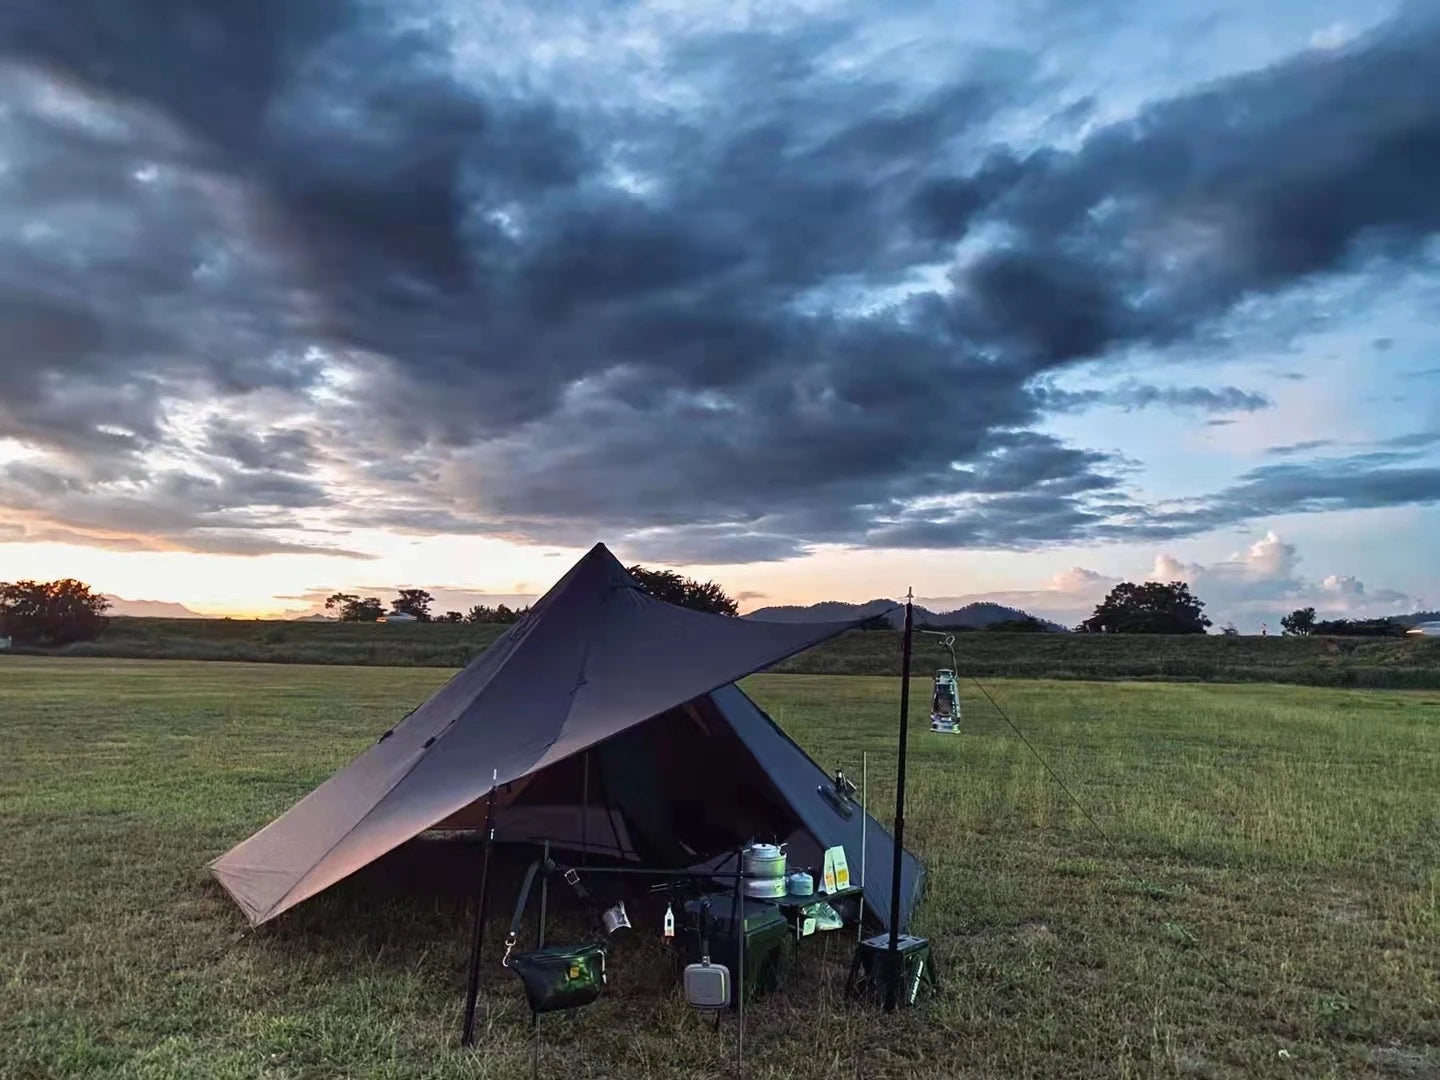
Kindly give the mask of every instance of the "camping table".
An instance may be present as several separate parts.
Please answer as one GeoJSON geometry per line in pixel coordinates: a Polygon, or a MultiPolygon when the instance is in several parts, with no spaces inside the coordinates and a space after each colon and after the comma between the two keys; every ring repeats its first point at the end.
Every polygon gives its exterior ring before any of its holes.
{"type": "MultiPolygon", "coordinates": [[[[819,903],[828,903],[842,919],[843,927],[833,931],[815,931],[808,939],[823,939],[827,942],[834,935],[850,928],[858,927],[863,916],[863,886],[855,885],[829,893],[818,892],[806,897],[787,896],[782,898],[767,899],[763,901],[774,905],[784,914],[794,931],[796,946],[807,940],[802,928],[808,909],[819,903]]],[[[790,960],[787,965],[786,978],[790,977],[798,960],[798,948],[790,950],[790,960]]],[[[847,943],[852,938],[846,937],[847,943]]]]}
{"type": "Polygon", "coordinates": [[[828,903],[842,919],[846,927],[858,925],[863,915],[864,886],[853,885],[830,893],[817,892],[807,897],[788,896],[765,901],[775,904],[790,922],[796,934],[797,941],[803,940],[802,925],[808,909],[821,902],[828,903]]]}

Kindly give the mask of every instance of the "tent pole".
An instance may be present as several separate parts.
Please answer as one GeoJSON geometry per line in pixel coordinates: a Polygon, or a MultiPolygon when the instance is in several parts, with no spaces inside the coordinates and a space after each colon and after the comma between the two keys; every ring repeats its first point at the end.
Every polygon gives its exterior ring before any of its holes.
{"type": "Polygon", "coordinates": [[[740,1080],[743,1076],[744,1012],[745,990],[745,941],[746,935],[744,906],[743,849],[736,852],[735,915],[735,926],[737,934],[737,973],[735,987],[737,1011],[736,1060],[736,1079],[740,1080]]]}
{"type": "MultiPolygon", "coordinates": [[[[536,949],[544,949],[545,943],[548,897],[548,888],[550,860],[550,841],[546,840],[543,845],[539,920],[536,949]]],[[[540,1043],[538,1029],[539,1014],[532,1011],[532,1076],[538,1080],[539,1071],[540,1043]]]]}
{"type": "Polygon", "coordinates": [[[539,920],[536,948],[543,949],[545,945],[545,939],[548,897],[548,888],[550,857],[550,843],[547,839],[543,844],[542,851],[542,865],[539,920]]]}
{"type": "Polygon", "coordinates": [[[589,764],[589,753],[587,749],[582,757],[583,774],[582,779],[582,810],[581,833],[581,867],[588,866],[588,830],[589,764]]]}
{"type": "MultiPolygon", "coordinates": [[[[866,840],[868,817],[867,803],[868,799],[868,753],[862,751],[862,769],[861,802],[862,817],[861,828],[860,877],[862,895],[866,884],[867,853],[866,840]]],[[[862,899],[857,920],[857,943],[864,939],[864,900],[862,899]]]]}
{"type": "Polygon", "coordinates": [[[465,1017],[462,1038],[462,1046],[471,1047],[474,1042],[475,1017],[478,993],[484,929],[488,905],[488,875],[491,852],[494,836],[494,801],[498,770],[493,770],[492,775],[492,785],[488,797],[482,853],[481,873],[476,901],[476,910],[472,936],[465,1017]]]}
{"type": "Polygon", "coordinates": [[[891,1012],[896,1008],[901,972],[899,951],[901,879],[903,866],[904,804],[906,776],[909,691],[913,630],[913,590],[907,590],[902,651],[902,675],[897,773],[896,807],[895,811],[889,929],[889,958],[884,1003],[884,1011],[891,1012]]]}

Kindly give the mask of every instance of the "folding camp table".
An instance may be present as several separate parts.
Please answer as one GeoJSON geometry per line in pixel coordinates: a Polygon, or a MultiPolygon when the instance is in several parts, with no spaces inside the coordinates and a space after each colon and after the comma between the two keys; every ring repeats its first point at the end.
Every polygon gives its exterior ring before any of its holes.
{"type": "Polygon", "coordinates": [[[795,932],[797,941],[803,939],[803,924],[811,909],[821,903],[828,903],[841,918],[845,927],[857,926],[863,916],[864,887],[859,885],[854,885],[829,893],[816,892],[809,896],[789,896],[764,900],[777,906],[786,917],[795,932]]]}

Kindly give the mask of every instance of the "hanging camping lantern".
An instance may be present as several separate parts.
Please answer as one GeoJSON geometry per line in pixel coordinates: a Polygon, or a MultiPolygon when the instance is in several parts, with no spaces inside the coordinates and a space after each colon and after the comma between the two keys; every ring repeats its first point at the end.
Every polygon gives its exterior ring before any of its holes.
{"type": "Polygon", "coordinates": [[[931,720],[931,727],[933,731],[944,733],[958,733],[961,713],[956,675],[953,669],[938,669],[935,674],[933,682],[931,720]]]}
{"type": "Polygon", "coordinates": [[[948,649],[952,663],[951,668],[938,669],[934,675],[932,692],[931,727],[932,731],[943,733],[958,733],[961,719],[961,710],[956,672],[958,668],[955,652],[953,634],[943,634],[933,631],[920,632],[943,638],[940,643],[948,649]]]}

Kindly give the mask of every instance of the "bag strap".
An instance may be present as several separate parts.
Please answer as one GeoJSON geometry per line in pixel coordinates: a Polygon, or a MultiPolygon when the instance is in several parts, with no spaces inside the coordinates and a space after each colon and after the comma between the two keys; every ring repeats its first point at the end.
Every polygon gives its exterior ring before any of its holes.
{"type": "Polygon", "coordinates": [[[537,873],[543,872],[547,876],[558,872],[572,888],[582,905],[589,907],[590,894],[581,882],[579,872],[574,867],[561,867],[552,860],[544,859],[533,862],[528,868],[520,890],[505,943],[506,949],[501,965],[509,968],[509,958],[518,939],[527,902],[537,873]]]}
{"type": "Polygon", "coordinates": [[[542,869],[542,860],[536,860],[527,869],[517,900],[505,943],[505,951],[501,965],[508,968],[511,954],[517,941],[529,895],[536,875],[542,869]]]}
{"type": "Polygon", "coordinates": [[[509,930],[509,936],[513,938],[518,936],[529,895],[536,875],[542,869],[542,862],[537,860],[528,867],[517,900],[509,930]]]}

